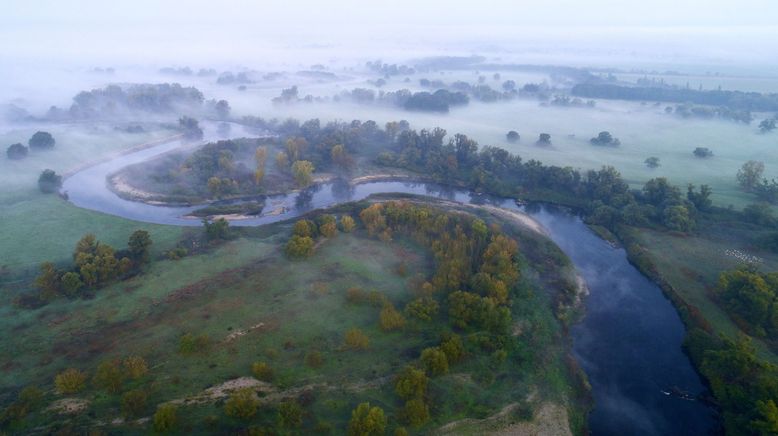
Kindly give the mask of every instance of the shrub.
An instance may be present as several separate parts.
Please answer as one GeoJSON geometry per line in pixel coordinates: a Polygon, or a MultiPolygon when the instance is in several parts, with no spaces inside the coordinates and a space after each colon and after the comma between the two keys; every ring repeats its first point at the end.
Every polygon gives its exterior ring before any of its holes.
{"type": "Polygon", "coordinates": [[[70,368],[58,374],[55,378],[55,386],[58,392],[62,394],[72,394],[81,391],[84,387],[87,377],[86,373],[74,368],[70,368]]]}
{"type": "Polygon", "coordinates": [[[281,427],[290,428],[296,428],[302,426],[302,419],[303,411],[299,404],[293,401],[286,401],[279,404],[278,415],[278,421],[281,427]]]}
{"type": "Polygon", "coordinates": [[[122,373],[118,362],[114,361],[103,361],[98,366],[93,379],[93,385],[110,393],[117,393],[121,390],[122,382],[122,373]]]}
{"type": "Polygon", "coordinates": [[[391,303],[388,303],[383,306],[379,316],[379,323],[382,330],[387,331],[397,330],[403,328],[406,322],[405,318],[399,313],[391,303]]]}
{"type": "Polygon", "coordinates": [[[290,239],[287,244],[285,250],[287,255],[291,258],[304,258],[313,255],[314,241],[311,237],[294,235],[290,239]]]}
{"type": "Polygon", "coordinates": [[[126,392],[122,397],[121,402],[121,410],[124,417],[137,417],[142,415],[146,407],[147,401],[147,395],[144,390],[137,389],[126,392]]]}
{"type": "Polygon", "coordinates": [[[45,169],[40,175],[38,181],[38,185],[41,192],[46,193],[52,193],[57,191],[62,185],[62,176],[56,174],[53,170],[49,169],[45,169]]]}
{"type": "Polygon", "coordinates": [[[317,368],[321,367],[324,361],[322,354],[318,351],[313,351],[308,353],[305,357],[305,361],[306,365],[312,368],[317,368]]]}
{"type": "Polygon", "coordinates": [[[341,218],[341,228],[343,232],[348,233],[352,232],[354,229],[356,225],[355,220],[350,216],[346,215],[341,218]]]}
{"type": "Polygon", "coordinates": [[[227,401],[224,408],[227,416],[244,420],[248,420],[256,414],[259,403],[253,390],[249,388],[244,388],[233,393],[227,401]]]}
{"type": "Polygon", "coordinates": [[[345,334],[345,346],[350,349],[355,350],[363,350],[368,348],[369,344],[369,339],[367,335],[358,328],[350,328],[345,334]]]}
{"type": "Polygon", "coordinates": [[[427,373],[433,376],[440,375],[447,373],[449,368],[446,354],[438,347],[431,347],[423,350],[421,354],[421,362],[427,373]]]}
{"type": "Polygon", "coordinates": [[[177,424],[177,409],[175,405],[171,404],[161,404],[158,408],[153,417],[153,427],[156,432],[169,432],[175,429],[177,424]]]}
{"type": "Polygon", "coordinates": [[[197,352],[201,352],[207,349],[210,344],[210,340],[207,335],[194,336],[194,335],[190,333],[186,333],[180,338],[179,345],[179,352],[183,354],[192,354],[197,352]]]}
{"type": "Polygon", "coordinates": [[[127,373],[129,377],[134,379],[138,379],[142,377],[148,373],[148,366],[146,361],[143,357],[137,356],[128,356],[124,361],[124,366],[127,373]]]}
{"type": "Polygon", "coordinates": [[[407,423],[414,427],[419,427],[428,421],[430,417],[429,408],[422,398],[415,398],[407,401],[402,411],[402,416],[407,423]]]}
{"type": "Polygon", "coordinates": [[[365,402],[358,405],[352,412],[352,416],[349,422],[347,432],[348,436],[373,436],[384,435],[387,422],[383,409],[376,407],[371,407],[369,403],[365,402]]]}
{"type": "Polygon", "coordinates": [[[412,366],[406,366],[397,376],[395,382],[395,391],[397,395],[404,399],[423,397],[426,393],[428,382],[428,378],[425,372],[412,366]]]}
{"type": "Polygon", "coordinates": [[[257,379],[267,382],[271,381],[273,379],[274,373],[273,369],[266,362],[257,362],[253,363],[252,368],[252,372],[257,379]]]}

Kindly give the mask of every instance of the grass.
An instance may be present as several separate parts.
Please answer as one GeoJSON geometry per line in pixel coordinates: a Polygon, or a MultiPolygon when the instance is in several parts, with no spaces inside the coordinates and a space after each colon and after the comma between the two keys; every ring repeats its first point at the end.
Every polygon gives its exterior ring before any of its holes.
{"type": "MultiPolygon", "coordinates": [[[[34,384],[49,387],[55,373],[71,365],[92,372],[100,361],[138,354],[150,362],[151,374],[146,381],[128,383],[123,390],[139,386],[149,391],[151,405],[195,394],[227,380],[249,375],[252,362],[267,361],[275,371],[273,384],[277,390],[311,388],[314,400],[306,408],[304,428],[311,431],[317,420],[325,420],[337,429],[344,429],[353,407],[363,400],[382,407],[389,413],[390,429],[398,424],[394,412],[399,406],[390,378],[404,365],[417,358],[422,348],[437,344],[446,324],[419,325],[412,323],[402,332],[384,332],[378,328],[378,308],[368,305],[356,305],[346,302],[345,290],[353,286],[382,293],[400,309],[412,298],[406,281],[415,274],[429,275],[432,269],[429,253],[403,238],[384,244],[361,233],[341,234],[320,244],[311,259],[291,262],[281,255],[290,224],[278,224],[262,231],[252,230],[207,252],[176,261],[156,260],[144,274],[100,290],[92,300],[58,300],[40,309],[30,310],[1,306],[2,330],[15,332],[0,339],[0,389],[7,397],[24,385],[34,384]],[[208,336],[211,344],[207,351],[186,356],[177,352],[179,338],[185,333],[208,336]],[[343,333],[354,326],[363,330],[370,338],[369,350],[361,352],[343,350],[343,333]],[[313,350],[321,353],[324,363],[318,368],[307,367],[304,356],[313,350]],[[406,264],[406,276],[398,273],[398,262],[406,264]]],[[[434,418],[427,430],[459,418],[490,416],[512,402],[522,403],[530,392],[539,391],[541,398],[574,408],[572,383],[563,358],[566,353],[563,329],[551,310],[554,290],[548,283],[567,270],[550,266],[565,259],[553,245],[542,245],[539,237],[524,235],[522,253],[528,260],[538,258],[554,259],[537,270],[527,261],[521,288],[514,306],[514,319],[529,326],[519,339],[524,358],[498,363],[487,354],[477,355],[454,367],[449,375],[433,379],[430,389],[434,418]]],[[[76,428],[97,419],[108,421],[118,415],[118,396],[101,393],[90,386],[80,396],[92,400],[88,412],[68,420],[51,412],[37,413],[28,419],[38,424],[71,422],[76,428]]],[[[225,418],[219,402],[187,407],[182,411],[185,431],[208,431],[209,424],[220,430],[245,428],[247,424],[225,418]]],[[[271,426],[275,424],[275,405],[263,406],[250,425],[271,426]]],[[[123,433],[143,431],[143,427],[131,423],[115,428],[123,433]]]]}
{"type": "MultiPolygon", "coordinates": [[[[672,285],[686,303],[699,309],[702,315],[715,331],[733,338],[742,332],[713,298],[719,275],[722,271],[734,269],[742,265],[742,262],[726,252],[732,249],[759,257],[762,261],[759,268],[765,271],[778,271],[778,255],[755,248],[753,242],[759,236],[747,226],[724,222],[719,224],[702,221],[699,234],[685,235],[647,229],[633,230],[632,234],[636,236],[639,244],[645,248],[660,275],[672,285]]],[[[761,341],[755,340],[755,344],[761,357],[773,363],[778,363],[778,355],[761,341]]]]}

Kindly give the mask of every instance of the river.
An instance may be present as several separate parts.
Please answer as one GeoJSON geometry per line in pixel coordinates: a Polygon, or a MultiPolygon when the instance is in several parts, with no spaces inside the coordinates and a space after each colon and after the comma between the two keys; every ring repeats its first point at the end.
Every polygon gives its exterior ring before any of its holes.
{"type": "MultiPolygon", "coordinates": [[[[681,347],[685,329],[674,307],[664,296],[658,286],[646,278],[629,263],[624,249],[615,248],[595,235],[578,217],[566,211],[549,206],[519,207],[510,199],[492,197],[430,183],[416,183],[397,181],[373,181],[355,185],[344,182],[328,182],[299,192],[267,197],[265,211],[273,212],[230,223],[239,226],[256,226],[293,218],[311,210],[362,199],[377,193],[399,193],[425,195],[468,204],[487,204],[528,214],[543,226],[551,238],[570,258],[586,282],[590,292],[585,301],[586,314],[571,330],[573,353],[588,377],[595,403],[589,422],[591,433],[597,435],[702,435],[716,430],[717,424],[713,410],[695,398],[706,390],[681,347]]],[[[139,163],[182,146],[194,146],[173,141],[117,157],[79,171],[66,179],[63,186],[71,202],[80,207],[139,221],[160,224],[196,226],[201,222],[184,216],[199,207],[173,207],[152,205],[121,199],[107,187],[106,177],[128,165],[139,163]]],[[[205,140],[219,139],[220,135],[214,123],[204,123],[205,140]]],[[[229,137],[253,136],[238,125],[233,125],[229,137]]]]}

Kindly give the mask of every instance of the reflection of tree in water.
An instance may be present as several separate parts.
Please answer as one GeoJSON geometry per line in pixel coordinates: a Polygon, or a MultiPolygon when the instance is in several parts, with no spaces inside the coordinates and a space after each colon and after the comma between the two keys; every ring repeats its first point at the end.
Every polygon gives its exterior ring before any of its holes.
{"type": "Polygon", "coordinates": [[[352,185],[346,180],[341,178],[338,178],[333,181],[331,188],[331,194],[333,198],[339,201],[345,201],[349,200],[353,197],[354,189],[352,185]]]}
{"type": "Polygon", "coordinates": [[[443,199],[450,200],[455,200],[455,194],[456,192],[454,188],[446,186],[434,184],[426,184],[425,189],[427,194],[432,196],[436,196],[443,199]]]}
{"type": "Polygon", "coordinates": [[[321,185],[313,185],[309,187],[300,191],[300,192],[295,199],[295,205],[296,209],[301,210],[308,210],[312,209],[312,201],[315,194],[317,192],[321,189],[321,185]]]}

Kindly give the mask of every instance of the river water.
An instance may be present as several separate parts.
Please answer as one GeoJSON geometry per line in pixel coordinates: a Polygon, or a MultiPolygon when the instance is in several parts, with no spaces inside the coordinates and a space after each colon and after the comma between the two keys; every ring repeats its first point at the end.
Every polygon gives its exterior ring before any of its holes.
{"type": "MultiPolygon", "coordinates": [[[[355,185],[344,182],[323,183],[300,192],[266,198],[265,214],[230,223],[239,226],[256,226],[293,218],[311,210],[362,199],[377,193],[399,193],[425,195],[468,204],[486,204],[526,213],[543,225],[551,238],[570,258],[586,282],[591,294],[585,299],[586,314],[571,330],[573,352],[590,381],[595,404],[589,419],[591,434],[598,435],[701,435],[712,433],[717,427],[714,411],[695,398],[706,389],[681,348],[685,329],[675,309],[663,295],[660,288],[646,278],[629,263],[624,250],[615,248],[597,236],[576,216],[566,211],[548,206],[518,207],[512,200],[481,195],[429,183],[414,183],[398,181],[374,181],[355,185]]],[[[138,221],[161,224],[195,226],[201,225],[198,220],[183,217],[198,207],[174,207],[150,205],[121,199],[108,189],[105,177],[128,165],[139,163],[182,146],[180,140],[124,155],[79,171],[66,179],[63,188],[68,194],[69,200],[77,206],[138,221]]],[[[205,141],[220,138],[215,125],[208,123],[204,125],[205,141]]],[[[253,136],[239,125],[233,125],[229,137],[253,136]]]]}

